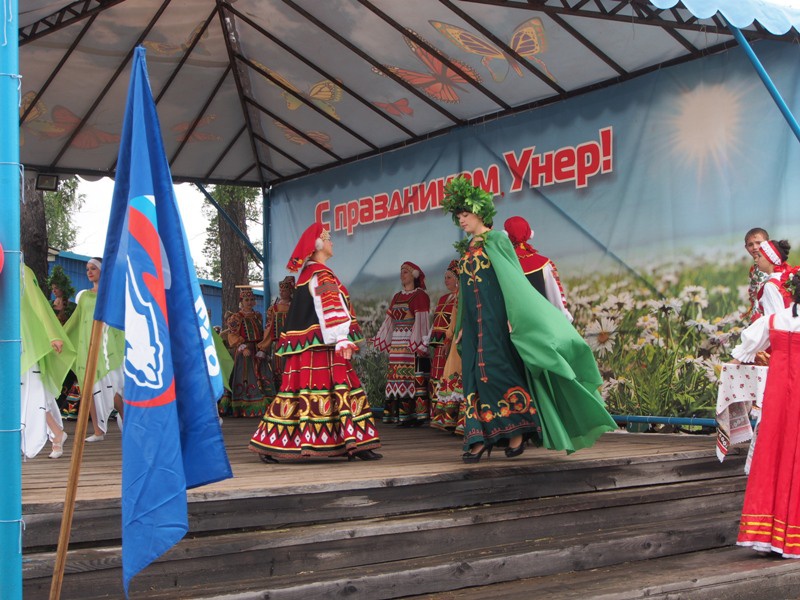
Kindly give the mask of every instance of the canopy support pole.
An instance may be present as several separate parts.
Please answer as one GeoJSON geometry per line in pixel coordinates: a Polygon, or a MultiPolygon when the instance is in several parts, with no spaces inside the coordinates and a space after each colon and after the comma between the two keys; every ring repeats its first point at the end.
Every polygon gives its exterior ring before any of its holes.
{"type": "Polygon", "coordinates": [[[0,322],[0,388],[5,392],[0,402],[0,454],[3,458],[3,467],[0,471],[0,593],[4,600],[22,600],[22,546],[24,523],[22,517],[20,363],[20,275],[21,263],[20,240],[20,190],[23,182],[19,140],[19,115],[21,96],[21,78],[19,74],[18,20],[18,0],[4,3],[0,36],[0,172],[0,206],[5,216],[0,220],[0,240],[3,266],[0,272],[0,302],[4,315],[0,322]]]}
{"type": "Polygon", "coordinates": [[[253,255],[259,262],[264,263],[264,259],[262,255],[250,241],[246,234],[245,235],[223,208],[216,200],[205,188],[201,183],[195,183],[196,187],[201,191],[209,202],[216,208],[218,212],[223,218],[232,228],[238,237],[242,240],[253,255]]]}
{"type": "Polygon", "coordinates": [[[262,188],[262,238],[263,254],[262,267],[263,271],[264,311],[265,318],[267,309],[271,302],[270,277],[270,269],[268,261],[270,257],[269,247],[271,243],[271,223],[270,219],[271,205],[271,194],[272,186],[266,189],[262,188]]]}
{"type": "Polygon", "coordinates": [[[747,40],[738,28],[728,23],[728,28],[731,32],[738,43],[742,47],[751,63],[775,102],[797,138],[800,142],[800,126],[779,92],[771,78],[761,63],[747,40]]]}

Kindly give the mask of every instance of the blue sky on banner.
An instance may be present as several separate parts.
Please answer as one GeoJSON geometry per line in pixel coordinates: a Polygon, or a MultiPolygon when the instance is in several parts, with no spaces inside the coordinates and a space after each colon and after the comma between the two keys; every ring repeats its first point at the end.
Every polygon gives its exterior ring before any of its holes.
{"type": "MultiPolygon", "coordinates": [[[[788,238],[800,220],[794,201],[800,187],[800,171],[789,167],[799,160],[796,140],[742,52],[731,51],[667,69],[543,108],[458,131],[434,140],[276,187],[273,191],[273,235],[273,275],[279,279],[299,233],[317,216],[331,223],[335,250],[334,267],[345,283],[355,288],[371,286],[385,276],[396,282],[401,261],[407,259],[421,265],[431,280],[453,255],[451,244],[460,234],[449,218],[424,200],[416,205],[424,211],[393,218],[392,192],[409,190],[424,182],[420,198],[425,197],[431,184],[461,171],[478,172],[496,184],[497,226],[516,213],[529,219],[535,232],[534,245],[561,265],[565,258],[571,268],[588,272],[619,265],[614,256],[635,267],[658,258],[674,258],[689,249],[713,252],[740,251],[742,233],[756,224],[788,238]],[[522,188],[514,192],[514,170],[524,173],[522,188]],[[613,140],[609,149],[600,133],[610,129],[613,140]],[[584,164],[585,182],[575,165],[584,164]]],[[[756,50],[790,106],[799,113],[797,47],[785,44],[761,42],[756,50]]]]}

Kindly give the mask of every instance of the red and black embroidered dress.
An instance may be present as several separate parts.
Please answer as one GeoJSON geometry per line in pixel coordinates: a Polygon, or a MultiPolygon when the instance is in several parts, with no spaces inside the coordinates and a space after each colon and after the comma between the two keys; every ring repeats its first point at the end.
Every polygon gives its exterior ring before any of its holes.
{"type": "Polygon", "coordinates": [[[429,315],[430,307],[430,298],[421,287],[410,291],[401,291],[394,295],[389,306],[386,319],[375,337],[375,348],[381,351],[388,351],[389,355],[386,389],[386,405],[384,411],[383,421],[404,424],[421,423],[429,419],[430,403],[427,389],[430,367],[425,339],[430,333],[429,315]]]}
{"type": "Polygon", "coordinates": [[[366,395],[350,362],[336,354],[336,345],[363,342],[363,336],[351,309],[347,290],[330,269],[322,264],[308,261],[300,274],[295,293],[276,352],[285,360],[281,389],[271,404],[250,442],[250,450],[260,454],[273,456],[281,460],[317,456],[339,456],[380,447],[380,441],[366,395]]]}
{"type": "Polygon", "coordinates": [[[266,407],[274,395],[271,372],[268,362],[259,355],[257,344],[263,337],[262,315],[256,311],[244,312],[240,311],[233,316],[238,325],[237,329],[229,335],[234,362],[233,371],[231,375],[231,397],[224,397],[220,404],[220,412],[223,416],[246,417],[260,417],[265,414],[266,407]]]}

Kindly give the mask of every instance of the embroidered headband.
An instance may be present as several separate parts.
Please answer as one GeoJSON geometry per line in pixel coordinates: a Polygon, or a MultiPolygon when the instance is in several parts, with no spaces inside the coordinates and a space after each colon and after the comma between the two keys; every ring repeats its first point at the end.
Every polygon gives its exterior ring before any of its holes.
{"type": "Polygon", "coordinates": [[[774,265],[779,266],[783,263],[780,253],[775,245],[772,241],[767,240],[763,242],[758,246],[763,255],[774,265]]]}

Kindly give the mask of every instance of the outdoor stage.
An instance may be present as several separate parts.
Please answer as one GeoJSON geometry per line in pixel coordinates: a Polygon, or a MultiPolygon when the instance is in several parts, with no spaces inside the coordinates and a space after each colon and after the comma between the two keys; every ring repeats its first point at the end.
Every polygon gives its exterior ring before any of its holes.
{"type": "MultiPolygon", "coordinates": [[[[710,551],[727,571],[731,560],[748,561],[756,554],[733,547],[744,486],[743,453],[734,450],[722,465],[716,460],[714,436],[608,433],[592,448],[569,455],[528,447],[520,458],[507,459],[501,451],[476,465],[462,464],[460,439],[428,428],[379,427],[385,459],[371,462],[323,459],[291,464],[264,465],[246,446],[258,420],[226,419],[222,426],[235,478],[190,491],[190,533],[183,541],[134,579],[130,598],[323,598],[354,590],[357,598],[393,598],[495,584],[533,577],[542,580],[577,571],[585,578],[596,569],[619,568],[623,578],[630,565],[678,559],[676,573],[689,570],[679,559],[684,556],[707,568],[715,559],[703,556],[710,551]]],[[[104,442],[86,445],[62,598],[120,598],[120,433],[114,424],[104,442]]],[[[47,598],[73,441],[71,436],[62,459],[49,460],[46,451],[23,465],[24,562],[25,598],[47,598]]],[[[770,569],[770,583],[782,580],[773,561],[745,563],[770,569]]],[[[664,580],[667,567],[650,569],[664,580]]],[[[71,435],[75,423],[66,424],[71,435]]]]}
{"type": "MultiPolygon", "coordinates": [[[[283,488],[295,488],[300,484],[324,483],[328,486],[346,487],[357,482],[362,485],[378,484],[389,476],[395,479],[411,478],[467,472],[477,469],[497,468],[514,465],[556,465],[599,460],[655,456],[690,451],[706,451],[713,456],[715,439],[711,436],[640,434],[617,433],[604,435],[594,447],[571,455],[530,447],[518,459],[506,459],[501,450],[476,465],[464,465],[460,459],[462,453],[461,440],[453,435],[427,428],[399,428],[394,425],[378,425],[383,445],[380,451],[385,457],[379,461],[348,461],[342,458],[307,461],[273,465],[264,465],[255,453],[248,451],[248,441],[259,423],[258,419],[229,419],[224,420],[223,431],[234,478],[190,491],[190,499],[201,500],[213,495],[237,497],[277,493],[283,488]]],[[[113,422],[104,442],[85,444],[77,501],[119,499],[121,479],[121,433],[113,422]]],[[[48,459],[49,445],[34,459],[23,463],[23,503],[25,507],[63,501],[74,440],[74,422],[66,422],[66,429],[70,436],[62,458],[55,460],[48,459]]]]}

